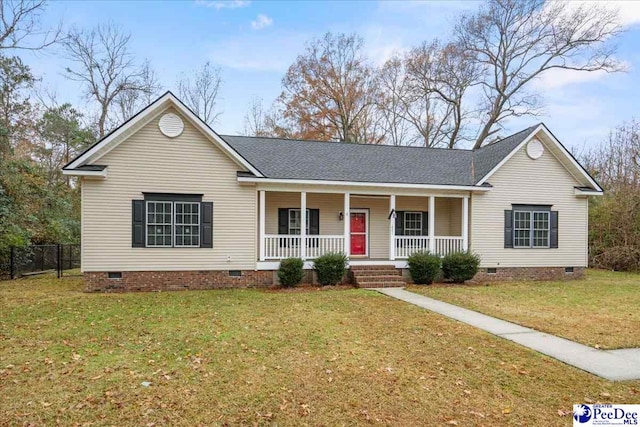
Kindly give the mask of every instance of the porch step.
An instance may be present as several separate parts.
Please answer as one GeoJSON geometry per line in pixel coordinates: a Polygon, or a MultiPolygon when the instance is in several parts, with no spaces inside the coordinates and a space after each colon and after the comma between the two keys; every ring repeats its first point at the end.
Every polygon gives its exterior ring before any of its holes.
{"type": "Polygon", "coordinates": [[[380,269],[376,270],[352,270],[354,276],[397,276],[397,277],[401,276],[401,272],[397,269],[393,269],[385,270],[380,269]]]}
{"type": "Polygon", "coordinates": [[[351,270],[355,284],[360,287],[366,288],[385,287],[404,287],[406,284],[402,276],[401,271],[395,268],[395,266],[383,266],[355,266],[351,267],[351,270]]]}
{"type": "Polygon", "coordinates": [[[355,265],[350,267],[352,271],[369,270],[396,270],[395,265],[355,265]]]}

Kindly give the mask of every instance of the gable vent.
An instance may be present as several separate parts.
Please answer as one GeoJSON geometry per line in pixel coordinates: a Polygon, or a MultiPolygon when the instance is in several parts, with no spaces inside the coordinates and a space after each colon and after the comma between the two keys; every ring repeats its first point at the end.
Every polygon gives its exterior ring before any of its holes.
{"type": "Polygon", "coordinates": [[[536,159],[540,158],[544,152],[544,147],[542,143],[538,140],[536,139],[532,139],[527,145],[526,150],[527,154],[530,158],[535,160],[536,159]]]}
{"type": "Polygon", "coordinates": [[[162,133],[166,136],[170,138],[174,138],[180,136],[184,129],[184,124],[182,120],[178,115],[171,113],[167,113],[160,118],[159,124],[159,128],[162,133]]]}

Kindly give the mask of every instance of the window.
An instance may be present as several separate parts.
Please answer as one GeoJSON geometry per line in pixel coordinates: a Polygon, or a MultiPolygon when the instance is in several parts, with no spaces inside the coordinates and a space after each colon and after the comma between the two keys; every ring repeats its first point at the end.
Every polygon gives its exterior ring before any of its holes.
{"type": "Polygon", "coordinates": [[[146,233],[147,237],[147,246],[152,247],[172,247],[172,239],[173,203],[165,201],[147,201],[147,229],[146,233]]]}
{"type": "Polygon", "coordinates": [[[409,236],[422,236],[422,212],[404,212],[404,235],[409,236]]]}
{"type": "Polygon", "coordinates": [[[132,247],[179,248],[213,248],[213,202],[201,202],[202,195],[155,193],[144,193],[145,200],[132,200],[132,247]]]}
{"type": "Polygon", "coordinates": [[[175,247],[199,247],[200,221],[200,203],[190,202],[175,202],[175,247]]]}
{"type": "MultiPolygon", "coordinates": [[[[288,234],[293,235],[301,235],[301,209],[289,209],[288,214],[289,221],[288,224],[288,234]]],[[[310,209],[306,209],[306,234],[309,235],[310,233],[309,227],[310,225],[310,209]]]]}
{"type": "Polygon", "coordinates": [[[548,248],[550,245],[549,239],[550,233],[550,211],[521,211],[513,210],[513,217],[514,224],[513,233],[513,246],[516,248],[548,248]]]}

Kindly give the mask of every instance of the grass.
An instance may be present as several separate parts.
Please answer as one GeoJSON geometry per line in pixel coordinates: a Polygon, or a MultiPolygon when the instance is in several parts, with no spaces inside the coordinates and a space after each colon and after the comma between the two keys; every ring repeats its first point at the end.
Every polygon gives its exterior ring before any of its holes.
{"type": "Polygon", "coordinates": [[[410,290],[437,299],[448,302],[529,327],[598,348],[609,349],[617,348],[640,347],[640,275],[596,270],[588,270],[585,278],[580,280],[540,282],[507,282],[476,286],[444,285],[426,287],[413,286],[410,290]]]}
{"type": "Polygon", "coordinates": [[[616,383],[603,380],[473,328],[370,291],[358,290],[291,292],[235,290],[121,294],[84,294],[80,279],[33,278],[0,284],[0,425],[53,425],[184,426],[237,425],[320,426],[373,424],[392,425],[571,425],[571,404],[579,402],[640,403],[640,381],[616,383]]]}

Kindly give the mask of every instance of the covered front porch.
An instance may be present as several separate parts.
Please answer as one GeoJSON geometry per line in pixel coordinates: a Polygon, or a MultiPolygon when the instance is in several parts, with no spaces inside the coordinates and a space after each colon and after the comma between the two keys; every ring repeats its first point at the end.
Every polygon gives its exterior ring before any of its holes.
{"type": "Polygon", "coordinates": [[[469,193],[435,194],[428,195],[335,193],[300,191],[278,191],[258,190],[258,269],[275,269],[280,259],[295,257],[308,261],[330,252],[341,252],[347,255],[350,265],[394,264],[398,267],[405,267],[408,256],[418,251],[427,250],[442,256],[452,252],[468,250],[469,218],[469,193]]]}

